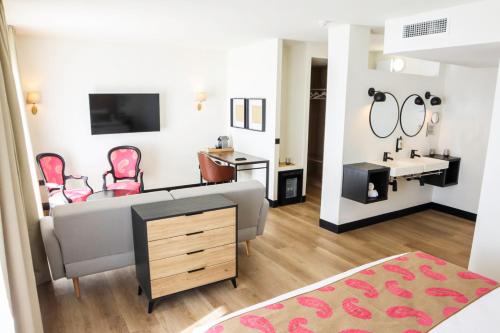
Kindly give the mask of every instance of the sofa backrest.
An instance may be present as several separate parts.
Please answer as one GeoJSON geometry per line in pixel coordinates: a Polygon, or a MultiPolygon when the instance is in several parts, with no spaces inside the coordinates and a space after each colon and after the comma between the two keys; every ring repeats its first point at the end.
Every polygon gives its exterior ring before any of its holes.
{"type": "Polygon", "coordinates": [[[135,205],[168,200],[173,200],[172,196],[166,191],[154,192],[78,203],[54,207],[52,213],[54,221],[54,231],[59,241],[63,256],[63,260],[65,264],[133,251],[133,244],[131,206],[135,205]]]}
{"type": "Polygon", "coordinates": [[[192,197],[213,194],[220,194],[238,204],[238,228],[241,229],[252,227],[257,227],[259,221],[259,217],[265,196],[265,188],[258,180],[251,180],[249,181],[237,182],[214,185],[206,186],[201,186],[170,191],[171,195],[176,199],[192,197]]]}

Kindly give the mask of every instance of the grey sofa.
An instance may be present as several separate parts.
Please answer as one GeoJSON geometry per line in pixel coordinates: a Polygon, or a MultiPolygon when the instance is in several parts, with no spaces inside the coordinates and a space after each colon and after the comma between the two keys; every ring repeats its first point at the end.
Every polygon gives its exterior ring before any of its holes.
{"type": "Polygon", "coordinates": [[[238,204],[238,241],[246,241],[248,255],[250,241],[263,233],[269,205],[265,197],[265,188],[257,181],[249,181],[174,190],[170,192],[164,191],[145,193],[129,196],[91,201],[54,207],[51,217],[43,217],[40,221],[42,236],[52,275],[53,280],[65,277],[73,279],[76,294],[79,298],[79,277],[122,267],[134,264],[131,210],[132,205],[206,195],[217,193],[225,196],[238,204]]]}

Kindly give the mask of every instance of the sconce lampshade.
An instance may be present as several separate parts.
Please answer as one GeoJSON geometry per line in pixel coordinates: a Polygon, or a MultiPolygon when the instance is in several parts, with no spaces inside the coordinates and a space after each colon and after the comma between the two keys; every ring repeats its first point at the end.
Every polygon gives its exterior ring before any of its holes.
{"type": "Polygon", "coordinates": [[[202,102],[206,101],[207,97],[207,93],[205,92],[197,92],[196,95],[196,101],[198,102],[202,102]]]}
{"type": "Polygon", "coordinates": [[[27,97],[27,104],[38,104],[40,101],[40,96],[39,92],[32,91],[34,92],[28,92],[27,97]]]}

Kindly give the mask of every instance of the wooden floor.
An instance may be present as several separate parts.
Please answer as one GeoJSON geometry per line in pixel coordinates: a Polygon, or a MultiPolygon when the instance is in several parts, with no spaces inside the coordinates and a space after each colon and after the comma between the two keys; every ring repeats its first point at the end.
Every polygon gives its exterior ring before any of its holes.
{"type": "Polygon", "coordinates": [[[252,253],[250,257],[245,257],[243,243],[239,247],[239,269],[238,288],[234,289],[229,281],[182,293],[156,305],[151,316],[146,313],[147,303],[145,296],[138,296],[134,268],[130,267],[80,278],[82,296],[79,301],[74,297],[71,280],[62,279],[39,287],[39,296],[46,333],[63,332],[190,332],[194,325],[211,320],[225,314],[304,286],[365,263],[399,253],[416,250],[426,251],[463,267],[467,266],[472,240],[474,223],[434,211],[428,211],[338,235],[318,227],[319,211],[318,191],[310,191],[306,203],[271,209],[264,234],[252,243],[252,253]]]}

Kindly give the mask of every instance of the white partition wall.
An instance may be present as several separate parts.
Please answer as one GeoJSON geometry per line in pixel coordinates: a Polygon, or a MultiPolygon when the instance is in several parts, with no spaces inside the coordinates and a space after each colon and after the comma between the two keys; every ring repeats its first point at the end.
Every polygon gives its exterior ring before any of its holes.
{"type": "Polygon", "coordinates": [[[497,81],[496,93],[491,123],[490,133],[482,186],[478,215],[474,237],[471,256],[469,265],[469,269],[500,281],[500,207],[499,200],[500,196],[499,192],[500,182],[500,89],[500,74],[497,81]]]}

